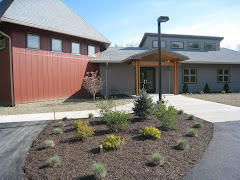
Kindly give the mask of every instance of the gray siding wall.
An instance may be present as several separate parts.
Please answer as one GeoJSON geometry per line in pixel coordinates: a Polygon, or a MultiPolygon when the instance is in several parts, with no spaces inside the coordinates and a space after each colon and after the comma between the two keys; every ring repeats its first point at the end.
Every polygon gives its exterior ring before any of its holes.
{"type": "MultiPolygon", "coordinates": [[[[172,49],[172,50],[177,51],[177,50],[196,51],[206,51],[204,47],[205,45],[203,44],[208,43],[215,43],[216,45],[216,50],[220,50],[220,42],[219,40],[203,39],[184,38],[163,37],[161,39],[162,41],[166,41],[166,48],[171,50],[171,46],[171,41],[182,41],[184,44],[184,49],[172,49]],[[188,47],[188,42],[196,42],[200,43],[200,50],[189,50],[188,47]]],[[[154,40],[158,40],[158,37],[152,36],[148,36],[143,44],[143,47],[150,48],[148,49],[153,49],[152,45],[152,41],[154,40]]]]}
{"type": "Polygon", "coordinates": [[[229,68],[230,70],[230,81],[229,85],[231,93],[232,92],[240,92],[240,65],[219,65],[211,64],[213,65],[207,64],[202,65],[200,64],[182,64],[182,65],[179,69],[179,92],[182,92],[183,84],[183,80],[182,71],[184,67],[189,67],[196,68],[197,70],[197,83],[195,84],[188,84],[189,90],[189,92],[198,92],[203,91],[204,88],[206,83],[209,85],[211,92],[221,92],[225,83],[221,83],[217,81],[217,69],[220,68],[229,68]]]}

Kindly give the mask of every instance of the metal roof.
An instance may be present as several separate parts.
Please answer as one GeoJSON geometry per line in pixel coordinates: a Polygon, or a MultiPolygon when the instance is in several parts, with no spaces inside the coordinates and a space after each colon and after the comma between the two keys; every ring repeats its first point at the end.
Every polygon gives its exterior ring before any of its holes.
{"type": "Polygon", "coordinates": [[[0,4],[0,21],[8,22],[23,25],[41,29],[48,30],[61,33],[93,40],[101,42],[107,48],[111,42],[93,27],[89,24],[81,17],[64,3],[60,0],[3,0],[0,4]]]}

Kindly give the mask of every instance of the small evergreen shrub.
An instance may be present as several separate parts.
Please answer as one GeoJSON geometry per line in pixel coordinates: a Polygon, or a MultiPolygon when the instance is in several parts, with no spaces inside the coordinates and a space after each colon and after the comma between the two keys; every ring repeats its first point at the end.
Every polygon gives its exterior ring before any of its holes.
{"type": "Polygon", "coordinates": [[[191,114],[192,115],[189,115],[188,119],[190,120],[194,120],[195,119],[195,115],[191,114]]]}
{"type": "Polygon", "coordinates": [[[172,106],[167,107],[165,103],[160,103],[158,104],[158,108],[155,112],[155,115],[158,120],[162,123],[162,128],[166,130],[175,130],[177,129],[177,125],[176,125],[178,117],[178,111],[172,106]]]}
{"type": "Polygon", "coordinates": [[[223,90],[227,93],[229,93],[229,86],[227,81],[224,85],[223,90]]]}
{"type": "Polygon", "coordinates": [[[209,83],[206,83],[204,89],[204,93],[210,93],[210,88],[208,84],[209,83]]]}
{"type": "Polygon", "coordinates": [[[221,94],[225,94],[227,92],[223,90],[222,89],[221,94]]]}
{"type": "Polygon", "coordinates": [[[202,123],[198,122],[195,122],[194,126],[192,127],[195,128],[201,128],[202,127],[202,123]]]}
{"type": "Polygon", "coordinates": [[[107,135],[107,138],[106,139],[102,141],[103,150],[106,152],[107,151],[120,149],[119,148],[126,143],[124,141],[125,139],[123,138],[122,140],[120,136],[111,135],[107,135]]]}
{"type": "Polygon", "coordinates": [[[94,163],[91,168],[91,172],[94,177],[94,178],[99,179],[104,178],[106,174],[106,169],[104,164],[100,163],[94,163]]]}
{"type": "Polygon", "coordinates": [[[75,128],[77,128],[83,126],[89,126],[89,122],[87,121],[75,121],[73,124],[75,128]]]}
{"type": "Polygon", "coordinates": [[[184,82],[183,89],[183,93],[188,93],[189,91],[188,85],[185,83],[184,82]]]}
{"type": "Polygon", "coordinates": [[[161,131],[158,129],[154,127],[150,126],[149,127],[145,127],[144,129],[139,131],[144,137],[149,138],[159,139],[161,135],[161,131]]]}
{"type": "Polygon", "coordinates": [[[162,155],[163,154],[161,154],[158,152],[157,152],[153,154],[152,157],[152,163],[155,165],[163,165],[164,161],[164,159],[162,155]]]}
{"type": "Polygon", "coordinates": [[[56,134],[62,134],[63,132],[61,128],[55,128],[54,130],[54,134],[58,135],[56,134]]]}
{"type": "Polygon", "coordinates": [[[52,156],[54,157],[49,158],[47,162],[46,161],[46,166],[48,166],[54,168],[55,168],[61,164],[61,158],[57,155],[52,156]]]}
{"type": "Polygon", "coordinates": [[[152,117],[154,109],[154,105],[153,100],[147,93],[146,90],[142,89],[141,91],[140,89],[140,96],[135,99],[134,104],[133,110],[135,115],[142,119],[147,119],[151,117],[152,117]]]}
{"type": "Polygon", "coordinates": [[[110,111],[114,108],[116,107],[116,105],[114,99],[114,98],[109,99],[106,95],[104,99],[98,99],[97,107],[101,110],[99,112],[101,117],[103,117],[106,113],[110,111]]]}
{"type": "Polygon", "coordinates": [[[89,122],[85,121],[78,121],[77,128],[77,133],[76,137],[80,140],[84,140],[86,139],[93,134],[94,134],[93,128],[89,126],[89,122]]]}
{"type": "Polygon", "coordinates": [[[200,94],[204,94],[204,91],[200,91],[200,94]]]}
{"type": "Polygon", "coordinates": [[[119,132],[123,127],[129,127],[130,122],[129,117],[130,119],[130,113],[128,113],[125,111],[110,111],[106,112],[104,116],[103,117],[103,118],[106,123],[107,127],[111,130],[115,132],[119,132]]]}
{"type": "Polygon", "coordinates": [[[187,136],[192,137],[196,137],[197,135],[197,131],[194,129],[190,128],[188,132],[187,136]]]}
{"type": "Polygon", "coordinates": [[[182,139],[181,138],[178,142],[177,146],[175,147],[179,150],[184,150],[189,148],[189,144],[186,140],[182,139]]]}
{"type": "Polygon", "coordinates": [[[94,117],[93,113],[89,113],[88,116],[88,118],[93,118],[94,117]]]}
{"type": "Polygon", "coordinates": [[[184,110],[180,109],[178,112],[178,114],[184,114],[184,110]]]}
{"type": "Polygon", "coordinates": [[[63,121],[68,119],[69,118],[65,117],[61,119],[63,120],[63,121]]]}
{"type": "Polygon", "coordinates": [[[48,148],[56,146],[55,145],[55,144],[53,140],[47,140],[43,142],[42,146],[44,149],[48,148]]]}
{"type": "Polygon", "coordinates": [[[61,126],[59,127],[64,126],[65,126],[64,122],[63,121],[59,121],[61,122],[58,122],[58,126],[61,126]]]}

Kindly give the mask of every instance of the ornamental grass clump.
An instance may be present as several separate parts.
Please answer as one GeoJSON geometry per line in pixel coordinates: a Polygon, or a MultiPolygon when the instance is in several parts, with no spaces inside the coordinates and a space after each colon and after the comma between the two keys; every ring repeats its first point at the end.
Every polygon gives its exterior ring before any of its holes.
{"type": "Polygon", "coordinates": [[[190,128],[188,132],[187,136],[192,137],[196,137],[197,135],[197,131],[194,129],[190,128]]]}
{"type": "Polygon", "coordinates": [[[89,113],[88,116],[88,118],[93,118],[94,117],[93,113],[89,113]]]}
{"type": "Polygon", "coordinates": [[[202,123],[198,122],[195,122],[194,126],[192,127],[195,128],[202,128],[202,123]]]}
{"type": "Polygon", "coordinates": [[[42,146],[44,149],[54,147],[55,145],[54,141],[52,140],[47,140],[43,142],[42,146]]]}
{"type": "Polygon", "coordinates": [[[56,134],[62,134],[63,132],[61,128],[55,128],[54,130],[54,134],[58,135],[56,134]]]}
{"type": "Polygon", "coordinates": [[[194,120],[195,119],[195,115],[191,114],[190,116],[189,114],[188,120],[194,120]]]}
{"type": "Polygon", "coordinates": [[[157,152],[153,154],[152,157],[152,162],[155,166],[159,165],[163,165],[164,161],[164,157],[162,156],[163,155],[158,152],[157,152]]]}
{"type": "Polygon", "coordinates": [[[77,129],[77,133],[76,137],[80,140],[84,140],[88,138],[90,136],[94,134],[93,128],[89,126],[89,122],[87,121],[78,121],[77,123],[75,122],[74,121],[75,125],[74,125],[77,129]]]}
{"type": "Polygon", "coordinates": [[[178,112],[178,114],[181,114],[179,115],[184,114],[184,112],[181,108],[178,112]]]}
{"type": "Polygon", "coordinates": [[[58,126],[61,126],[59,127],[64,126],[65,126],[64,122],[63,121],[59,121],[61,122],[58,122],[58,126]]]}
{"type": "Polygon", "coordinates": [[[150,126],[146,127],[142,130],[139,131],[141,135],[142,134],[144,137],[148,138],[159,139],[161,135],[161,131],[158,129],[154,127],[150,126]]]}
{"type": "Polygon", "coordinates": [[[105,177],[106,173],[106,169],[104,164],[100,163],[94,163],[91,168],[91,172],[95,179],[100,179],[105,177]]]}
{"type": "Polygon", "coordinates": [[[181,138],[178,142],[177,146],[175,147],[179,150],[185,150],[189,148],[189,144],[186,140],[182,139],[181,138]]]}
{"type": "Polygon", "coordinates": [[[147,119],[151,117],[152,117],[154,110],[154,105],[153,100],[147,93],[145,89],[141,89],[143,90],[140,90],[140,96],[135,99],[134,104],[133,110],[135,115],[142,119],[147,119]]]}
{"type": "Polygon", "coordinates": [[[55,168],[61,164],[61,158],[57,155],[52,156],[54,157],[49,158],[46,162],[46,166],[50,167],[55,168]]]}
{"type": "Polygon", "coordinates": [[[102,141],[103,150],[106,152],[112,150],[116,150],[120,148],[121,146],[125,144],[124,139],[125,141],[124,137],[122,140],[120,136],[111,135],[107,135],[107,138],[106,139],[102,141]]]}

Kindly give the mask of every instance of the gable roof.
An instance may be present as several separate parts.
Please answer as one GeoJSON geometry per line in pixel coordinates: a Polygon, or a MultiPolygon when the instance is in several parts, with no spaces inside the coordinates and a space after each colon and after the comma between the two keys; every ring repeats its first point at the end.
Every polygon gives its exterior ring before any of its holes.
{"type": "MultiPolygon", "coordinates": [[[[100,57],[95,59],[90,60],[91,63],[123,63],[129,60],[137,59],[141,59],[141,58],[158,52],[158,49],[149,49],[140,47],[109,47],[108,49],[100,53],[100,57]]],[[[189,58],[188,57],[180,54],[180,53],[168,50],[169,49],[162,48],[162,52],[164,52],[177,57],[181,59],[181,60],[185,60],[189,58]]]]}
{"type": "Polygon", "coordinates": [[[36,28],[52,31],[65,34],[84,38],[101,42],[103,46],[108,47],[111,42],[93,27],[89,24],[81,17],[64,3],[60,0],[3,0],[0,4],[0,23],[1,21],[23,25],[36,28]]]}
{"type": "Polygon", "coordinates": [[[209,64],[240,64],[240,52],[225,48],[220,48],[220,51],[203,51],[205,52],[197,51],[176,51],[179,53],[188,57],[189,57],[189,59],[181,62],[184,63],[190,63],[209,64]]]}

